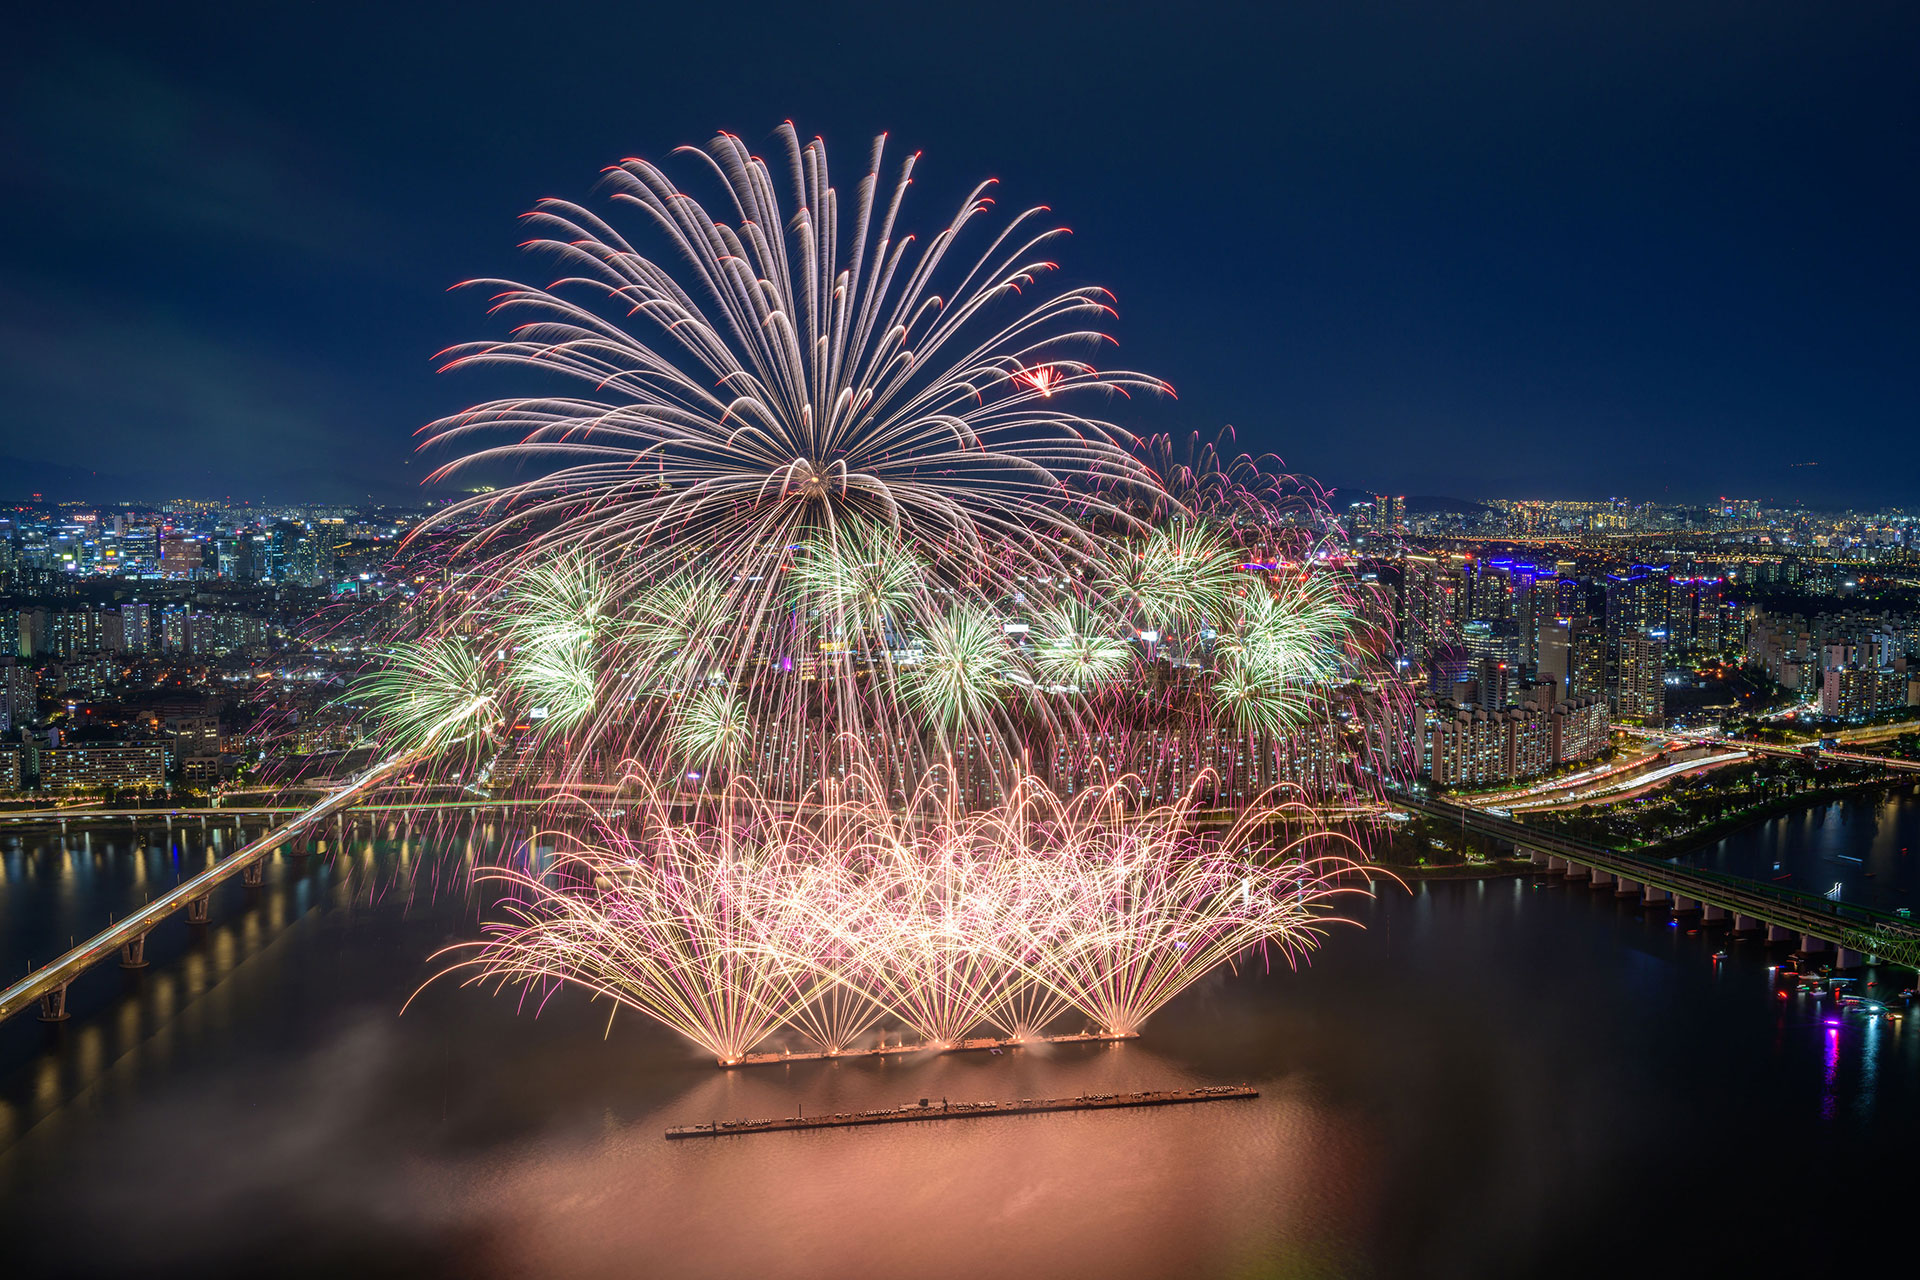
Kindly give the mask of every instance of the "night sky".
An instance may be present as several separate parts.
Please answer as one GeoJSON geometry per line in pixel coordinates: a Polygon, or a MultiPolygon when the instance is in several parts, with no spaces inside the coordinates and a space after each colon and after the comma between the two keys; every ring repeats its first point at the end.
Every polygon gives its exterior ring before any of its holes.
{"type": "Polygon", "coordinates": [[[1004,202],[1050,204],[1076,234],[1059,252],[1068,281],[1104,283],[1118,294],[1118,362],[1168,378],[1179,402],[1124,410],[1141,430],[1220,430],[1336,487],[1463,497],[1803,498],[1816,503],[1920,502],[1920,5],[1908,4],[1373,4],[1161,6],[529,5],[38,5],[13,11],[0,44],[0,495],[396,497],[418,486],[413,429],[494,389],[432,371],[435,350],[499,332],[476,296],[445,291],[470,275],[547,276],[518,252],[516,216],[541,195],[588,196],[603,165],[731,131],[762,147],[780,119],[827,138],[843,189],[855,184],[870,135],[890,131],[893,155],[925,151],[904,225],[930,230],[978,177],[1000,177],[1004,202]]]}

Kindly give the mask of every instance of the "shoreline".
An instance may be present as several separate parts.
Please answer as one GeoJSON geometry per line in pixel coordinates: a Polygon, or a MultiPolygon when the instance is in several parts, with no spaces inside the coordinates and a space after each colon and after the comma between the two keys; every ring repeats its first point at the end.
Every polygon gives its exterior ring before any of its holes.
{"type": "MultiPolygon", "coordinates": [[[[1902,778],[1872,780],[1821,792],[1778,798],[1754,809],[1725,818],[1696,831],[1664,842],[1619,850],[1624,853],[1666,861],[1685,856],[1741,830],[1771,820],[1843,802],[1909,789],[1920,798],[1920,781],[1902,778]]],[[[1382,862],[1366,864],[1406,881],[1500,878],[1538,873],[1543,870],[1524,858],[1503,858],[1481,863],[1466,862],[1404,867],[1382,862]]]]}
{"type": "Polygon", "coordinates": [[[1667,860],[1694,852],[1731,834],[1762,822],[1842,802],[1911,788],[1916,795],[1920,795],[1920,783],[1909,777],[1900,779],[1881,779],[1852,784],[1847,787],[1777,799],[1740,814],[1727,817],[1689,833],[1633,851],[1667,860]]]}

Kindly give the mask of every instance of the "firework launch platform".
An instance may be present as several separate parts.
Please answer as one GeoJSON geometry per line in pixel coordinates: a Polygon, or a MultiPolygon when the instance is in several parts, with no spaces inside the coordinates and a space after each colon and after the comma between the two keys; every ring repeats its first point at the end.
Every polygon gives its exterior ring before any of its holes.
{"type": "Polygon", "coordinates": [[[1188,1104],[1258,1098],[1259,1091],[1245,1085],[1204,1087],[1195,1089],[1083,1095],[1070,1098],[955,1103],[923,1099],[916,1105],[848,1113],[715,1122],[671,1127],[664,1132],[667,1140],[728,1136],[759,1133],[1042,1113],[1188,1104]]]}
{"type": "Polygon", "coordinates": [[[964,1039],[948,1044],[897,1044],[835,1051],[769,1052],[749,1053],[734,1061],[721,1060],[719,1064],[722,1068],[772,1065],[797,1062],[828,1061],[855,1058],[907,1055],[925,1052],[940,1053],[987,1051],[993,1052],[1038,1045],[1117,1042],[1139,1038],[1139,1032],[1089,1032],[1083,1033],[1032,1036],[1018,1039],[981,1037],[964,1039]]]}

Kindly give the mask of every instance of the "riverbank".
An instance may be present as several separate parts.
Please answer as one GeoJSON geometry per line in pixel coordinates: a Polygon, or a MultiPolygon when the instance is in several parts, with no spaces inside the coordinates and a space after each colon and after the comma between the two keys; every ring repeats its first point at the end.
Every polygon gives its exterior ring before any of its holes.
{"type": "Polygon", "coordinates": [[[1909,778],[1875,780],[1786,797],[1779,797],[1735,814],[1728,815],[1679,836],[1633,848],[1627,851],[1669,860],[1693,852],[1739,831],[1771,819],[1792,815],[1835,803],[1905,790],[1920,796],[1920,785],[1909,778]]]}
{"type": "MultiPolygon", "coordinates": [[[[1648,844],[1613,845],[1622,852],[1667,861],[1696,851],[1735,833],[1776,818],[1793,815],[1837,803],[1906,790],[1920,797],[1920,785],[1909,778],[1885,778],[1773,799],[1674,838],[1648,844]]],[[[1407,882],[1502,878],[1535,874],[1540,870],[1529,859],[1522,857],[1403,866],[1382,861],[1366,864],[1407,882]]],[[[1549,833],[1553,826],[1542,822],[1539,829],[1549,833]]]]}

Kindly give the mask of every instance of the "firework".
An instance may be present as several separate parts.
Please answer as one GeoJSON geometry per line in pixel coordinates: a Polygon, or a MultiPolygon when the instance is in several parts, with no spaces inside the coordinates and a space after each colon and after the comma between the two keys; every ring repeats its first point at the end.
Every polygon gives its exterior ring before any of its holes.
{"type": "MultiPolygon", "coordinates": [[[[878,143],[845,206],[828,176],[825,146],[785,128],[771,162],[728,135],[681,155],[698,180],[685,191],[649,162],[628,160],[606,172],[607,210],[550,200],[529,214],[530,249],[561,264],[548,288],[492,280],[494,309],[516,322],[508,338],[453,348],[446,365],[571,380],[570,394],[492,400],[426,428],[426,444],[456,453],[440,475],[507,467],[527,478],[446,508],[409,546],[441,538],[447,560],[411,612],[427,646],[455,633],[495,642],[494,696],[521,779],[536,758],[549,786],[608,785],[619,761],[671,772],[742,773],[791,802],[846,769],[837,744],[850,737],[886,767],[882,790],[903,795],[930,766],[964,757],[970,774],[954,783],[978,802],[1047,757],[1062,762],[1061,789],[1077,790],[1079,762],[1098,754],[1107,775],[1227,750],[1264,782],[1299,774],[1302,735],[1343,733],[1379,664],[1377,636],[1353,626],[1354,579],[1324,555],[1325,505],[1260,459],[1135,437],[1101,417],[1116,396],[1166,390],[1155,378],[1089,364],[1113,308],[1102,289],[1058,287],[1048,252],[1058,232],[1036,209],[999,222],[981,187],[927,240],[900,230],[911,159],[887,182],[878,143]]],[[[374,722],[395,738],[422,727],[404,678],[361,690],[381,700],[374,722]]],[[[1386,769],[1353,767],[1347,784],[1371,785],[1386,769]]]]}
{"type": "Polygon", "coordinates": [[[565,733],[583,723],[595,708],[601,685],[599,651],[609,628],[609,593],[593,562],[577,557],[562,557],[537,566],[516,583],[503,627],[514,651],[509,679],[523,691],[532,711],[537,711],[547,733],[565,733]]]}
{"type": "Polygon", "coordinates": [[[1274,834],[1303,816],[1288,805],[1256,804],[1223,833],[1199,834],[1193,796],[1150,809],[1134,804],[1138,779],[1126,778],[1070,803],[1028,779],[1002,807],[960,815],[930,778],[904,809],[836,791],[802,816],[737,790],[693,821],[668,820],[669,799],[654,792],[629,827],[574,846],[548,873],[491,872],[510,891],[503,921],[453,969],[476,981],[521,984],[540,1000],[566,982],[668,1024],[729,1064],[783,1026],[831,1052],[843,1051],[883,1018],[899,1022],[928,1046],[954,1045],[984,1025],[1014,1039],[1030,1037],[1070,1010],[1108,1034],[1130,1034],[1181,991],[1220,966],[1277,951],[1291,963],[1312,947],[1333,919],[1326,910],[1354,865],[1343,857],[1303,855],[1333,838],[1318,831],[1289,840],[1274,834]]]}
{"type": "MultiPolygon", "coordinates": [[[[719,586],[731,625],[705,656],[758,714],[792,692],[753,676],[800,645],[829,647],[853,634],[885,651],[889,629],[939,630],[948,605],[987,606],[1021,573],[1062,571],[1100,553],[1096,522],[1136,529],[1130,495],[1160,491],[1125,430],[1069,405],[1166,386],[1140,373],[1097,369],[1072,352],[1105,344],[1110,297],[1097,287],[1052,288],[1047,246],[1063,233],[1033,208],[982,234],[994,206],[983,183],[931,239],[902,235],[897,224],[915,159],[883,180],[883,140],[876,141],[850,209],[829,181],[825,144],[781,128],[786,175],[729,135],[684,154],[720,194],[728,222],[643,159],[610,168],[604,183],[618,212],[638,215],[651,240],[631,239],[604,215],[568,201],[547,200],[529,215],[530,249],[559,261],[561,280],[548,288],[492,280],[493,310],[518,320],[511,338],[451,348],[446,368],[502,367],[574,379],[582,394],[494,400],[429,426],[426,443],[458,453],[439,476],[506,464],[538,476],[450,507],[441,526],[480,525],[459,553],[484,575],[508,584],[554,553],[598,562],[621,597],[637,595],[699,563],[700,577],[719,586]],[[826,635],[800,635],[794,617],[822,619],[826,635]]],[[[584,716],[578,647],[560,646],[528,674],[554,685],[552,701],[584,716]]],[[[634,671],[687,648],[639,634],[619,668],[634,671]]],[[[842,699],[842,715],[885,717],[898,700],[885,692],[877,699],[842,699]]]]}
{"type": "Polygon", "coordinates": [[[735,694],[723,688],[710,688],[696,692],[674,716],[674,740],[688,763],[710,769],[715,763],[732,764],[744,750],[749,731],[745,709],[735,694]]]}
{"type": "Polygon", "coordinates": [[[1114,598],[1124,602],[1139,615],[1142,624],[1159,629],[1174,629],[1223,620],[1230,601],[1245,582],[1239,568],[1242,558],[1219,529],[1182,520],[1151,529],[1141,550],[1122,549],[1117,564],[1110,564],[1103,584],[1114,598]]]}
{"type": "Polygon", "coordinates": [[[1033,664],[1041,678],[1075,692],[1114,681],[1133,665],[1134,651],[1116,632],[1113,616],[1081,601],[1069,599],[1044,614],[1034,644],[1033,664]]]}
{"type": "Polygon", "coordinates": [[[428,753],[497,726],[500,719],[499,689],[484,657],[470,642],[458,635],[438,635],[393,646],[382,669],[358,681],[347,691],[346,700],[370,705],[392,751],[428,753]]]}
{"type": "Polygon", "coordinates": [[[481,877],[513,891],[502,903],[509,920],[493,927],[494,938],[476,963],[478,978],[500,982],[523,981],[532,989],[555,980],[571,983],[664,1023],[727,1062],[734,1062],[788,1016],[784,1001],[794,969],[780,936],[779,899],[765,888],[781,881],[779,846],[756,848],[726,841],[723,859],[694,830],[656,823],[642,838],[564,856],[542,877],[505,869],[490,870],[481,877]]]}
{"type": "Polygon", "coordinates": [[[836,531],[834,536],[815,536],[796,548],[791,583],[797,602],[819,610],[831,636],[868,642],[886,652],[889,633],[896,633],[912,618],[924,594],[926,567],[904,546],[897,532],[880,523],[859,521],[836,531]]]}
{"type": "Polygon", "coordinates": [[[921,653],[906,675],[906,705],[944,732],[985,721],[1002,703],[1009,688],[1022,679],[1012,657],[1002,625],[988,611],[958,606],[932,620],[926,630],[921,653]]]}

